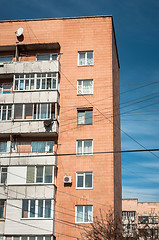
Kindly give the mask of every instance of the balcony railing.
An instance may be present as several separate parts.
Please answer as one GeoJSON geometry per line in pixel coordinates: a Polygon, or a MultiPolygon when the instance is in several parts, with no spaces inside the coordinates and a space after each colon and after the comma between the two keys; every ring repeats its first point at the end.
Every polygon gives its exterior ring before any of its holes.
{"type": "Polygon", "coordinates": [[[58,60],[53,60],[51,61],[36,61],[20,62],[2,63],[0,65],[0,74],[13,74],[20,73],[18,74],[25,73],[32,73],[37,72],[35,73],[50,72],[60,72],[60,64],[58,60]]]}
{"type": "Polygon", "coordinates": [[[29,120],[25,119],[27,120],[6,121],[1,121],[1,125],[0,134],[2,136],[6,136],[10,134],[20,134],[24,136],[32,136],[36,134],[41,134],[42,137],[44,135],[42,134],[56,135],[54,136],[58,135],[58,133],[59,125],[57,120],[48,119],[42,120],[29,120]]]}

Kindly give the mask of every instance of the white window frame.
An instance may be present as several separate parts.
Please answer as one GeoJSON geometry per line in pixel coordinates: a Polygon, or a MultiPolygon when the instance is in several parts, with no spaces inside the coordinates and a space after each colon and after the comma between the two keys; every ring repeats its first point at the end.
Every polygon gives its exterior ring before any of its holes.
{"type": "Polygon", "coordinates": [[[76,143],[76,155],[78,156],[82,156],[93,155],[93,139],[86,139],[82,140],[77,140],[76,143]],[[92,146],[91,153],[84,153],[84,142],[87,141],[91,141],[92,142],[92,146]],[[82,143],[82,153],[78,153],[78,142],[81,141],[82,143]]]}
{"type": "Polygon", "coordinates": [[[77,109],[77,124],[80,125],[92,125],[93,123],[93,109],[87,108],[89,109],[77,109]],[[91,119],[92,123],[86,123],[87,118],[86,117],[86,112],[92,112],[92,118],[91,119]],[[84,113],[84,123],[79,123],[79,113],[84,113]]]}
{"type": "Polygon", "coordinates": [[[85,223],[86,224],[93,223],[93,205],[76,205],[75,208],[75,222],[76,224],[85,223]],[[85,207],[87,206],[91,206],[92,208],[92,221],[85,222],[84,220],[85,212],[85,207]],[[83,208],[83,220],[79,222],[77,220],[77,208],[78,206],[82,206],[83,208]]]}
{"type": "MultiPolygon", "coordinates": [[[[26,104],[19,104],[22,105],[22,118],[18,119],[15,118],[15,109],[15,105],[19,105],[18,104],[14,104],[12,107],[12,112],[11,116],[12,115],[10,120],[7,120],[7,121],[11,121],[12,118],[14,118],[15,121],[20,121],[25,120],[23,121],[37,120],[50,119],[52,118],[52,114],[54,114],[56,119],[56,102],[55,105],[55,112],[51,112],[51,111],[53,104],[54,103],[31,103],[32,105],[32,118],[25,118],[25,110],[26,106],[27,102],[26,104]],[[47,118],[41,118],[41,110],[42,104],[46,104],[47,106],[47,118]],[[34,119],[34,107],[36,104],[36,112],[35,116],[36,116],[34,119]],[[39,119],[38,117],[39,114],[39,119]],[[13,115],[14,117],[12,117],[13,115]]],[[[2,116],[2,110],[1,112],[1,116],[2,116]]],[[[6,120],[2,120],[2,121],[6,121],[6,120]]],[[[8,114],[8,113],[9,112],[5,113],[8,114]]],[[[29,102],[28,104],[30,104],[29,102]]],[[[1,117],[0,118],[1,120],[1,117]]]]}
{"type": "Polygon", "coordinates": [[[50,73],[41,73],[23,74],[16,74],[14,75],[13,86],[13,91],[16,92],[36,91],[45,91],[58,90],[59,78],[59,76],[57,72],[54,72],[50,73]],[[51,79],[51,88],[47,89],[47,80],[50,79],[51,79]],[[20,82],[21,80],[24,81],[24,87],[21,91],[20,86],[20,82]],[[53,88],[53,79],[56,79],[56,88],[53,88]],[[42,82],[43,78],[45,81],[45,87],[43,90],[42,86],[42,82]],[[31,80],[34,80],[34,87],[32,90],[31,87],[31,80]],[[40,88],[37,88],[37,80],[40,80],[40,88]],[[29,84],[28,89],[24,89],[26,88],[26,81],[29,81],[29,84]],[[16,80],[18,83],[18,89],[15,88],[15,84],[16,80]],[[26,76],[30,75],[29,76],[29,77],[26,76]]]}
{"type": "MultiPolygon", "coordinates": [[[[55,152],[54,151],[55,142],[53,141],[38,141],[40,142],[44,142],[45,144],[45,152],[49,152],[48,149],[48,145],[49,147],[48,142],[53,142],[53,148],[51,152],[55,152]]],[[[31,152],[35,152],[37,151],[32,151],[32,142],[39,142],[37,141],[32,141],[31,144],[31,152]]]]}
{"type": "Polygon", "coordinates": [[[11,121],[13,114],[13,104],[0,104],[0,121],[11,121]],[[4,106],[6,106],[6,115],[5,113],[6,119],[4,120],[2,120],[3,113],[4,109],[3,111],[4,106]],[[11,119],[7,119],[8,115],[8,111],[10,106],[11,108],[11,119]]]}
{"type": "Polygon", "coordinates": [[[37,53],[36,56],[36,61],[57,61],[58,59],[58,53],[44,53],[40,54],[42,53],[37,53]],[[50,56],[50,59],[48,60],[39,60],[37,59],[39,55],[40,56],[45,56],[48,55],[50,56]],[[56,54],[57,58],[56,60],[52,60],[53,57],[51,56],[55,56],[56,54]]]}
{"type": "Polygon", "coordinates": [[[0,167],[0,184],[2,185],[7,184],[8,169],[8,167],[7,166],[4,166],[0,167]],[[3,183],[1,182],[2,178],[3,173],[4,174],[6,174],[6,179],[5,183],[3,183]],[[6,173],[5,171],[4,173],[2,169],[6,168],[7,169],[6,173]]]}
{"type": "Polygon", "coordinates": [[[37,185],[42,184],[46,184],[44,185],[49,184],[54,184],[55,182],[55,178],[54,180],[55,176],[55,166],[53,165],[43,165],[33,166],[29,165],[31,166],[27,166],[27,170],[28,172],[28,167],[34,167],[34,182],[32,182],[28,183],[27,180],[27,176],[26,179],[26,184],[31,185],[32,185],[39,184],[37,185]],[[52,182],[48,183],[45,182],[45,168],[47,167],[52,167],[52,182]],[[43,181],[41,182],[36,182],[37,172],[37,167],[40,167],[38,166],[43,167],[43,181]]]}
{"type": "Polygon", "coordinates": [[[89,50],[87,51],[78,51],[78,66],[93,66],[94,64],[94,51],[93,50],[89,50]],[[92,64],[88,64],[88,59],[87,54],[89,53],[92,52],[93,54],[93,63],[92,64]],[[80,62],[80,53],[83,54],[85,54],[85,64],[81,65],[80,62]]]}
{"type": "Polygon", "coordinates": [[[76,172],[76,189],[93,189],[93,171],[87,171],[85,172],[76,172]],[[91,173],[92,175],[92,186],[90,187],[86,187],[85,184],[85,177],[87,173],[91,173]],[[83,175],[83,187],[78,187],[77,185],[78,181],[78,177],[79,175],[83,175]]]}
{"type": "Polygon", "coordinates": [[[77,81],[77,95],[93,95],[94,86],[94,82],[93,79],[80,79],[78,80],[77,81]],[[83,85],[84,81],[91,81],[92,83],[92,88],[90,92],[84,93],[84,86],[83,85]],[[80,80],[82,82],[82,86],[81,87],[82,91],[80,93],[79,87],[80,89],[79,84],[80,80]]]}
{"type": "MultiPolygon", "coordinates": [[[[28,217],[24,218],[26,217],[22,217],[22,219],[52,219],[53,217],[53,200],[51,199],[26,199],[24,200],[28,200],[28,217]],[[50,212],[51,210],[51,216],[48,218],[45,217],[45,201],[48,201],[46,200],[51,200],[51,207],[50,212]],[[39,200],[43,200],[43,217],[38,217],[38,202],[39,200]],[[29,216],[31,215],[30,208],[31,200],[34,200],[35,202],[35,216],[33,217],[29,216]]],[[[22,209],[22,215],[23,213],[23,207],[22,209]]],[[[23,204],[23,199],[22,201],[22,206],[23,204]]]]}
{"type": "MultiPolygon", "coordinates": [[[[35,240],[38,240],[40,236],[41,238],[42,236],[42,240],[46,240],[48,236],[49,238],[50,236],[50,240],[53,240],[53,236],[51,235],[26,235],[28,234],[21,236],[16,236],[12,235],[14,236],[8,236],[11,237],[11,240],[17,240],[15,239],[22,240],[24,236],[25,237],[26,237],[27,240],[30,240],[32,238],[30,237],[34,237],[35,240]]],[[[6,236],[2,236],[2,239],[0,239],[1,240],[6,240],[7,239],[6,236]]]]}

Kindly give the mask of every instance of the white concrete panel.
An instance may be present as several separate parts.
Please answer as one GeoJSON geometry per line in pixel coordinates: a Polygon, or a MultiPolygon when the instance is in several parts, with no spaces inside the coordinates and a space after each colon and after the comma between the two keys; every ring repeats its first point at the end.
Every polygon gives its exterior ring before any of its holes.
{"type": "Polygon", "coordinates": [[[53,232],[53,221],[51,218],[50,220],[46,219],[22,219],[22,200],[8,200],[7,203],[7,208],[5,224],[5,229],[4,234],[17,235],[25,234],[28,235],[28,233],[34,235],[39,234],[43,235],[48,234],[52,234],[53,232]]]}
{"type": "Polygon", "coordinates": [[[22,186],[20,185],[14,186],[12,185],[7,187],[8,194],[8,198],[11,199],[15,198],[22,199],[50,199],[50,198],[54,199],[55,195],[55,186],[50,184],[51,185],[45,184],[41,185],[41,184],[26,184],[22,186]]]}
{"type": "Polygon", "coordinates": [[[25,166],[9,166],[8,169],[7,184],[10,185],[20,184],[24,184],[26,183],[26,179],[27,167],[25,166]]]}
{"type": "Polygon", "coordinates": [[[59,100],[59,95],[57,90],[48,90],[50,91],[45,90],[41,91],[35,90],[36,91],[31,92],[33,91],[24,92],[26,91],[10,93],[6,94],[0,94],[0,100],[1,104],[26,103],[51,103],[58,102],[59,100]]]}
{"type": "Polygon", "coordinates": [[[1,153],[2,159],[0,157],[0,164],[1,166],[14,165],[24,166],[27,165],[56,165],[56,158],[58,157],[51,155],[53,154],[47,153],[12,153],[1,153]]]}
{"type": "Polygon", "coordinates": [[[39,61],[22,62],[4,63],[3,67],[0,68],[0,74],[6,74],[23,73],[31,73],[35,72],[39,73],[44,72],[59,72],[60,68],[60,65],[58,61],[54,60],[55,61],[45,61],[37,62],[39,61]]]}
{"type": "MultiPolygon", "coordinates": [[[[33,121],[29,120],[28,121],[22,120],[24,121],[14,121],[16,122],[8,121],[1,121],[1,126],[0,133],[3,134],[8,134],[12,133],[15,134],[19,133],[23,134],[34,133],[45,133],[47,132],[44,126],[44,121],[34,120],[33,121]]],[[[49,130],[49,133],[57,133],[58,135],[58,125],[57,121],[54,121],[52,126],[49,130]]]]}
{"type": "Polygon", "coordinates": [[[5,221],[0,221],[0,235],[3,235],[4,233],[5,225],[5,221]]]}

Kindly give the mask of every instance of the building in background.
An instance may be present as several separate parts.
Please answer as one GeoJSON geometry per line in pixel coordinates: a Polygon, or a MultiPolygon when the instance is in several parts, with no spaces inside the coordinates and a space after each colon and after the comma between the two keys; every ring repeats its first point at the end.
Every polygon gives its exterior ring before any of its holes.
{"type": "Polygon", "coordinates": [[[146,234],[147,235],[147,239],[158,239],[159,235],[158,237],[159,231],[158,233],[159,227],[158,221],[159,211],[159,202],[138,202],[138,199],[123,199],[122,202],[122,214],[123,228],[123,232],[124,236],[134,237],[137,233],[141,236],[146,234]]]}
{"type": "Polygon", "coordinates": [[[104,211],[113,210],[115,215],[121,214],[121,172],[120,147],[119,64],[112,16],[100,16],[98,17],[88,17],[7,21],[0,22],[0,31],[1,35],[0,42],[0,239],[13,240],[43,240],[80,238],[83,227],[87,228],[92,221],[94,216],[100,216],[100,209],[104,211]]]}

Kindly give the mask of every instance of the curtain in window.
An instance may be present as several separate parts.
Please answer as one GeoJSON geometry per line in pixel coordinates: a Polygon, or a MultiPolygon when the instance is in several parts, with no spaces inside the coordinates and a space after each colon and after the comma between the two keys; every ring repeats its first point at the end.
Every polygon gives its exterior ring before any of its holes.
{"type": "Polygon", "coordinates": [[[92,187],[92,173],[85,173],[85,187],[87,188],[92,187]]]}
{"type": "Polygon", "coordinates": [[[54,147],[54,142],[52,141],[48,141],[44,143],[46,143],[45,151],[52,152],[54,147]]]}
{"type": "Polygon", "coordinates": [[[87,64],[89,65],[93,65],[93,52],[87,52],[87,64]]]}
{"type": "Polygon", "coordinates": [[[2,120],[6,120],[6,116],[7,106],[3,105],[2,118],[2,120]]]}
{"type": "Polygon", "coordinates": [[[20,90],[24,90],[24,80],[20,80],[20,90]]]}
{"type": "Polygon", "coordinates": [[[47,55],[37,55],[37,61],[49,61],[50,59],[50,54],[45,54],[47,55]]]}
{"type": "Polygon", "coordinates": [[[84,143],[84,154],[91,154],[92,152],[92,140],[85,140],[84,143]]]}
{"type": "Polygon", "coordinates": [[[78,112],[78,124],[84,124],[85,122],[85,113],[83,112],[78,112]]]}
{"type": "Polygon", "coordinates": [[[33,118],[32,113],[33,115],[33,104],[25,104],[25,114],[24,118],[27,119],[32,119],[33,118]]]}
{"type": "Polygon", "coordinates": [[[7,152],[7,142],[0,142],[0,152],[7,152]]]}
{"type": "Polygon", "coordinates": [[[78,82],[78,94],[82,94],[82,81],[80,79],[78,82]]]}
{"type": "Polygon", "coordinates": [[[83,173],[79,174],[78,172],[77,179],[77,187],[83,187],[83,173]]]}
{"type": "Polygon", "coordinates": [[[4,206],[5,200],[0,200],[0,219],[4,218],[4,206]]]}
{"type": "Polygon", "coordinates": [[[28,218],[28,200],[23,200],[22,205],[22,218],[28,218]]]}
{"type": "Polygon", "coordinates": [[[84,94],[88,94],[92,93],[92,88],[93,84],[92,80],[84,80],[83,83],[83,92],[84,94]]]}
{"type": "Polygon", "coordinates": [[[84,222],[92,222],[92,206],[85,206],[85,211],[84,218],[84,222]]]}
{"type": "Polygon", "coordinates": [[[37,173],[36,171],[36,181],[37,183],[42,182],[43,182],[43,166],[37,166],[36,169],[37,173]]]}
{"type": "Polygon", "coordinates": [[[4,184],[6,183],[7,177],[7,168],[3,168],[5,167],[1,168],[1,183],[4,184]]]}
{"type": "Polygon", "coordinates": [[[41,119],[45,119],[48,118],[47,113],[47,105],[49,104],[41,104],[41,119]]]}
{"type": "Polygon", "coordinates": [[[76,222],[83,222],[83,206],[77,206],[77,211],[76,222]]]}
{"type": "Polygon", "coordinates": [[[50,218],[51,216],[51,200],[45,200],[45,218],[50,218]]]}
{"type": "Polygon", "coordinates": [[[45,150],[46,142],[39,142],[41,141],[38,142],[34,141],[36,142],[31,142],[31,146],[32,152],[45,152],[45,150]]]}
{"type": "Polygon", "coordinates": [[[86,124],[92,124],[92,111],[86,111],[86,124]]]}
{"type": "Polygon", "coordinates": [[[3,93],[10,93],[11,92],[12,84],[10,83],[6,84],[3,84],[3,93]]]}
{"type": "Polygon", "coordinates": [[[85,53],[79,53],[79,65],[85,65],[85,53]]]}
{"type": "Polygon", "coordinates": [[[43,200],[38,200],[38,217],[43,217],[43,200]]]}
{"type": "Polygon", "coordinates": [[[52,183],[52,175],[53,167],[51,166],[45,166],[45,183],[52,183]]]}
{"type": "Polygon", "coordinates": [[[30,217],[35,217],[35,200],[30,200],[30,217]]]}
{"type": "Polygon", "coordinates": [[[14,119],[22,119],[23,105],[24,104],[15,104],[14,111],[14,119]]]}
{"type": "Polygon", "coordinates": [[[30,183],[34,183],[35,175],[35,167],[33,166],[28,166],[27,169],[27,181],[25,182],[30,183]]]}
{"type": "Polygon", "coordinates": [[[77,144],[77,154],[82,154],[82,141],[78,141],[77,144]]]}

